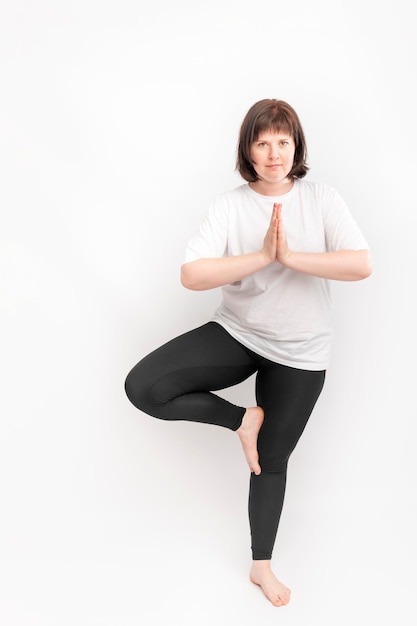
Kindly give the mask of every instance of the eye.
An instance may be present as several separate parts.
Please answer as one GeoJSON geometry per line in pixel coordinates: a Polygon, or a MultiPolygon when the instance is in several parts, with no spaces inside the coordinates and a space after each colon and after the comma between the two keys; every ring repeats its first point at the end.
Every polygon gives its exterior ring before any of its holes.
{"type": "Polygon", "coordinates": [[[289,145],[289,142],[286,140],[284,140],[279,143],[283,146],[284,146],[284,147],[289,145]]]}
{"type": "Polygon", "coordinates": [[[257,146],[260,148],[265,148],[267,145],[267,143],[263,141],[259,141],[261,142],[257,142],[257,146]]]}

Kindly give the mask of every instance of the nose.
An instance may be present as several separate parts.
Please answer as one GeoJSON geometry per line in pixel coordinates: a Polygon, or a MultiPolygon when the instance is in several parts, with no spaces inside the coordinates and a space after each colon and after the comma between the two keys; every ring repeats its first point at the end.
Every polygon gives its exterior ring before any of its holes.
{"type": "Polygon", "coordinates": [[[271,145],[270,149],[270,153],[269,155],[270,159],[274,160],[278,159],[280,155],[278,146],[276,145],[271,145]]]}

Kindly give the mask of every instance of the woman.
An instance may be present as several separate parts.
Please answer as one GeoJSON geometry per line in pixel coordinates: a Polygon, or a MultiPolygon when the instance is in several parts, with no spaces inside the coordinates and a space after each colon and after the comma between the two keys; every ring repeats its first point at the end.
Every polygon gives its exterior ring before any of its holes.
{"type": "Polygon", "coordinates": [[[276,578],[271,569],[271,557],[283,504],[288,460],[298,441],[322,389],[329,360],[332,329],[330,318],[330,280],[354,281],[366,278],[372,273],[368,245],[341,197],[329,186],[303,180],[308,170],[305,138],[297,113],[285,101],[260,100],[251,107],[241,125],[236,168],[247,183],[216,197],[198,233],[189,243],[181,270],[181,282],[187,289],[200,290],[222,287],[223,300],[208,323],[169,342],[140,361],[130,372],[126,381],[126,393],[136,408],[161,419],[203,422],[230,428],[238,434],[250,469],[249,515],[253,557],[250,578],[275,606],[287,605],[291,591],[276,578]],[[241,382],[256,372],[256,408],[234,406],[212,392],[241,382]]]}

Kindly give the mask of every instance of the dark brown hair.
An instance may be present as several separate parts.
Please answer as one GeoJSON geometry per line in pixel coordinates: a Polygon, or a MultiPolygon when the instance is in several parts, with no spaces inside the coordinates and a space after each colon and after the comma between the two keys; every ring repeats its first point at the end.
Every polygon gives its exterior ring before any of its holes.
{"type": "Polygon", "coordinates": [[[304,177],[309,169],[306,163],[307,155],[307,148],[304,133],[298,116],[294,109],[285,101],[273,99],[263,99],[254,104],[247,113],[241,125],[237,153],[236,168],[244,179],[249,182],[254,182],[258,180],[258,176],[252,164],[250,153],[252,144],[256,141],[261,133],[265,131],[286,132],[293,138],[295,145],[294,164],[287,177],[291,180],[304,177]]]}

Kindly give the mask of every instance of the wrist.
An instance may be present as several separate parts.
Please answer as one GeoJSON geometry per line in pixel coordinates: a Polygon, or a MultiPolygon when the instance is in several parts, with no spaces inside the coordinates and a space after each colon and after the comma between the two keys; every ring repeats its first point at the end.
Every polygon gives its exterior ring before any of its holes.
{"type": "Polygon", "coordinates": [[[294,269],[294,262],[296,257],[296,253],[291,250],[288,250],[284,255],[280,255],[279,259],[277,258],[278,262],[285,267],[289,269],[294,269]]]}
{"type": "Polygon", "coordinates": [[[257,253],[259,254],[263,262],[263,265],[266,266],[272,264],[275,260],[275,258],[271,258],[271,257],[267,255],[263,248],[257,253]]]}

